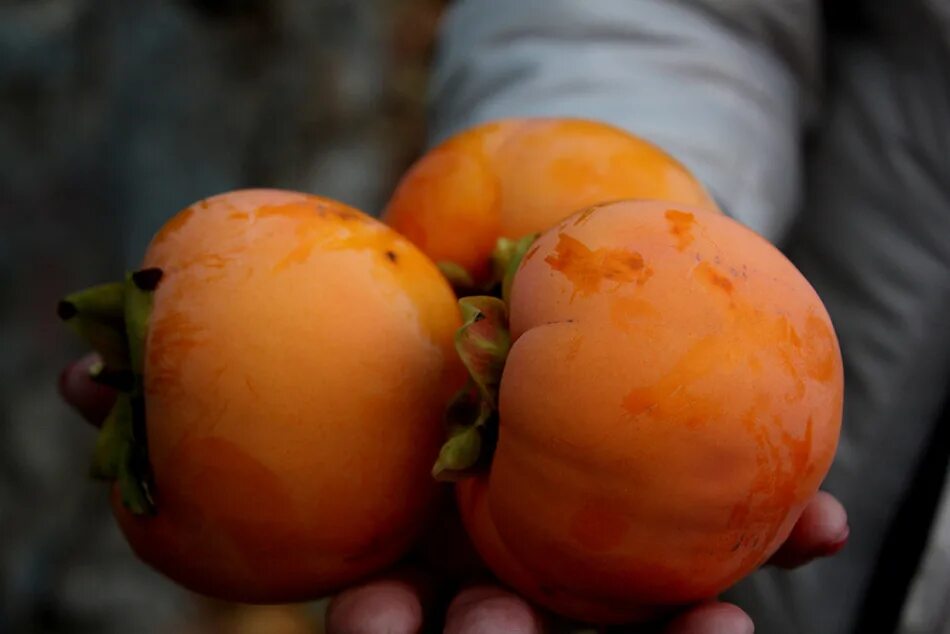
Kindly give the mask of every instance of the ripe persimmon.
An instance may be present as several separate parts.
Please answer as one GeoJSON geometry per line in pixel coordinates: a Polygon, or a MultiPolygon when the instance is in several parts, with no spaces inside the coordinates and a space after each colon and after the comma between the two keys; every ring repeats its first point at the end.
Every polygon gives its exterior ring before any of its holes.
{"type": "Polygon", "coordinates": [[[247,190],[215,196],[185,209],[164,226],[148,247],[143,266],[125,285],[108,285],[64,299],[59,312],[102,349],[106,364],[97,373],[125,390],[99,436],[94,473],[113,480],[113,511],[132,548],[143,560],[189,589],[221,599],[272,603],[317,598],[396,561],[414,542],[433,508],[439,489],[428,473],[443,435],[442,414],[445,402],[463,378],[451,344],[460,320],[452,291],[433,263],[392,229],[354,209],[323,197],[273,190],[247,190]]]}
{"type": "Polygon", "coordinates": [[[408,238],[436,262],[450,262],[462,267],[477,286],[485,283],[492,275],[491,256],[499,238],[517,239],[549,228],[575,211],[597,203],[623,199],[662,199],[681,204],[717,208],[702,186],[685,167],[655,145],[623,130],[603,123],[580,119],[531,118],[502,120],[477,126],[446,140],[419,159],[400,181],[383,215],[384,221],[408,238]]]}
{"type": "Polygon", "coordinates": [[[485,435],[460,425],[444,448],[434,471],[443,478],[458,479],[457,500],[466,529],[484,560],[501,579],[536,602],[568,617],[602,624],[649,619],[686,604],[712,598],[766,561],[785,539],[830,467],[839,435],[843,393],[842,361],[834,329],[819,297],[793,264],[764,239],[724,215],[673,203],[632,200],[597,206],[572,216],[542,234],[525,255],[515,275],[508,309],[495,298],[463,298],[468,319],[459,340],[477,339],[464,359],[482,394],[482,404],[498,405],[494,420],[482,410],[476,425],[497,428],[485,435]],[[485,438],[497,438],[492,454],[485,438]]]}

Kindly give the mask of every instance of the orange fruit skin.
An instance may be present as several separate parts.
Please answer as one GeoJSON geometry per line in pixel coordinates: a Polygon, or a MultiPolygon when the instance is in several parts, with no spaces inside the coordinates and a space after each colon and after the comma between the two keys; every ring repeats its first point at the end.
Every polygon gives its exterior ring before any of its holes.
{"type": "Polygon", "coordinates": [[[408,238],[435,261],[451,261],[464,266],[477,281],[483,281],[490,272],[489,260],[498,237],[516,238],[543,231],[579,209],[601,202],[634,198],[668,200],[683,204],[717,208],[700,183],[678,162],[657,147],[629,133],[606,124],[578,119],[509,119],[478,126],[454,136],[424,155],[401,179],[383,215],[383,220],[408,238]]]}
{"type": "Polygon", "coordinates": [[[568,617],[604,624],[645,620],[690,603],[713,597],[761,565],[783,542],[830,467],[839,438],[844,377],[838,343],[828,315],[812,287],[777,248],[724,215],[670,203],[641,201],[604,205],[573,216],[543,234],[526,255],[513,283],[510,312],[513,343],[501,381],[499,438],[489,473],[460,482],[457,497],[464,524],[479,552],[500,578],[534,601],[568,617]]]}
{"type": "Polygon", "coordinates": [[[453,293],[435,266],[410,243],[380,222],[333,200],[290,192],[249,189],[214,197],[188,208],[167,223],[148,248],[143,264],[166,272],[154,296],[144,371],[149,457],[155,476],[157,515],[131,516],[113,491],[113,510],[133,549],[144,561],[191,590],[226,600],[273,603],[317,598],[395,561],[415,540],[436,500],[438,488],[429,473],[441,442],[443,405],[462,380],[452,341],[460,320],[453,293]]]}

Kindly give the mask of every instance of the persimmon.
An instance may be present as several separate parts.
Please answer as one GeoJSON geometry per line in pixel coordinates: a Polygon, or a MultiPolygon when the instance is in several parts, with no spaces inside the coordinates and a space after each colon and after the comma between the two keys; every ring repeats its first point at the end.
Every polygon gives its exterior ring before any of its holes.
{"type": "Polygon", "coordinates": [[[579,209],[602,202],[631,198],[667,200],[681,204],[717,208],[705,190],[683,165],[656,146],[621,129],[600,122],[568,118],[507,119],[477,126],[450,138],[427,153],[412,166],[399,183],[384,212],[383,220],[403,234],[436,262],[452,263],[462,268],[474,285],[484,285],[492,276],[492,254],[499,238],[515,239],[543,231],[579,209]]]}
{"type": "Polygon", "coordinates": [[[843,393],[842,361],[834,329],[819,297],[793,264],[764,239],[728,217],[699,208],[657,201],[626,201],[597,206],[574,215],[543,233],[526,253],[514,277],[509,308],[494,297],[461,299],[468,320],[459,333],[459,348],[479,393],[474,425],[457,425],[434,470],[442,479],[458,479],[457,499],[463,522],[479,553],[500,579],[534,601],[568,617],[602,624],[647,620],[684,605],[714,597],[761,565],[782,543],[830,468],[839,435],[843,393]]]}
{"type": "Polygon", "coordinates": [[[150,243],[142,268],[124,284],[103,286],[65,298],[59,313],[101,349],[105,362],[96,375],[122,389],[115,409],[100,433],[93,472],[114,482],[112,500],[115,516],[131,546],[143,560],[189,589],[221,599],[272,603],[317,598],[395,561],[414,543],[435,503],[439,486],[428,474],[443,435],[443,404],[464,378],[451,344],[460,320],[453,292],[433,263],[392,229],[354,209],[325,198],[271,189],[231,192],[199,202],[173,217],[150,243]]]}

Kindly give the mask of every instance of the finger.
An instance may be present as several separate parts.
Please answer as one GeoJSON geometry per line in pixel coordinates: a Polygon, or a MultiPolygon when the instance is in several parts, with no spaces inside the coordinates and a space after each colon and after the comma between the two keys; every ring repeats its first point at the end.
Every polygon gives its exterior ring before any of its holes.
{"type": "Polygon", "coordinates": [[[543,629],[540,617],[528,603],[516,595],[499,587],[488,585],[478,585],[466,589],[459,593],[449,606],[444,630],[445,634],[496,634],[502,632],[509,634],[539,634],[543,629]]]}
{"type": "Polygon", "coordinates": [[[719,602],[711,602],[699,606],[679,616],[664,629],[664,634],[751,634],[755,631],[751,618],[735,605],[719,602]]]}
{"type": "Polygon", "coordinates": [[[769,562],[775,565],[787,568],[800,566],[816,558],[833,555],[845,546],[850,532],[846,511],[839,501],[827,492],[819,492],[806,507],[787,540],[769,562]]]}
{"type": "Polygon", "coordinates": [[[431,602],[432,586],[428,579],[420,573],[411,572],[379,579],[347,590],[334,597],[327,611],[326,624],[327,634],[374,634],[381,632],[396,634],[415,634],[423,629],[425,607],[431,602]]]}
{"type": "Polygon", "coordinates": [[[61,373],[59,379],[59,390],[65,401],[74,408],[87,420],[96,425],[101,424],[111,408],[115,399],[115,394],[114,390],[93,381],[90,375],[90,368],[100,360],[96,354],[90,354],[70,364],[61,373]]]}

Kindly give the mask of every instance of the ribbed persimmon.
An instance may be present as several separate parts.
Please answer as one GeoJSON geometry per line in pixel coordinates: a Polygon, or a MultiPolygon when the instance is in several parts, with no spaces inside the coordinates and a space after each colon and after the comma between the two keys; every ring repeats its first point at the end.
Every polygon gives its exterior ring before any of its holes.
{"type": "Polygon", "coordinates": [[[842,360],[830,319],[813,288],[779,251],[751,231],[723,215],[674,203],[642,201],[601,205],[572,216],[542,234],[526,254],[514,278],[509,312],[511,345],[500,379],[497,442],[489,469],[458,482],[458,501],[464,524],[483,558],[500,578],[536,602],[569,617],[603,624],[645,620],[685,604],[713,597],[764,563],[784,540],[831,465],[839,434],[843,388],[842,360]]]}

